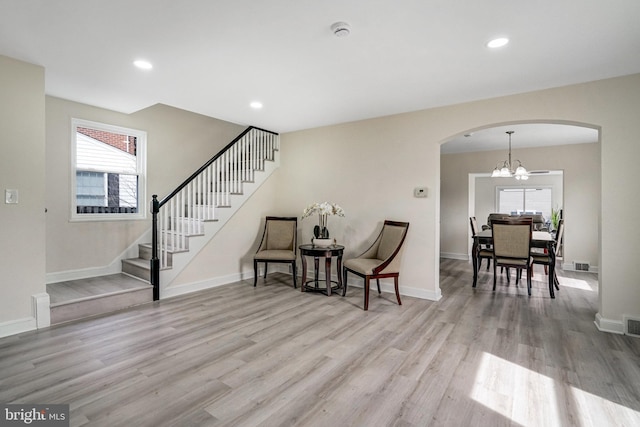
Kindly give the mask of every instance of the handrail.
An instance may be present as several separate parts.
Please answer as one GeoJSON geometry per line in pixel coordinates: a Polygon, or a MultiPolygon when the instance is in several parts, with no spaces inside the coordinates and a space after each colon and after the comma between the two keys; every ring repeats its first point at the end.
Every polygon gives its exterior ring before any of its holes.
{"type": "Polygon", "coordinates": [[[153,300],[160,300],[160,269],[168,265],[169,252],[177,250],[188,250],[187,236],[203,232],[201,222],[215,218],[214,208],[228,205],[230,194],[238,193],[242,182],[253,179],[253,172],[264,166],[264,161],[272,159],[273,151],[278,150],[278,133],[256,127],[250,126],[223,148],[168,195],[161,200],[154,194],[151,201],[152,224],[152,257],[150,263],[150,280],[153,287],[153,300]],[[257,135],[246,136],[252,131],[258,131],[257,135]],[[158,255],[162,250],[162,258],[158,255]]]}
{"type": "Polygon", "coordinates": [[[278,135],[278,133],[271,131],[252,126],[251,126],[246,129],[226,146],[222,149],[202,166],[167,196],[159,202],[159,208],[166,204],[168,200],[170,200],[199,175],[225,152],[232,146],[236,143],[252,130],[257,130],[275,135],[278,135]]]}

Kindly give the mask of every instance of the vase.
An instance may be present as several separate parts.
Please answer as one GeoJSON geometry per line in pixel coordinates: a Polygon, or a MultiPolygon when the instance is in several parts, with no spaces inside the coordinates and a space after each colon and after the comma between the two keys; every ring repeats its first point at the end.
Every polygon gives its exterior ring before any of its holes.
{"type": "Polygon", "coordinates": [[[315,238],[311,240],[314,246],[322,247],[326,247],[330,246],[334,244],[334,239],[324,238],[315,238]]]}

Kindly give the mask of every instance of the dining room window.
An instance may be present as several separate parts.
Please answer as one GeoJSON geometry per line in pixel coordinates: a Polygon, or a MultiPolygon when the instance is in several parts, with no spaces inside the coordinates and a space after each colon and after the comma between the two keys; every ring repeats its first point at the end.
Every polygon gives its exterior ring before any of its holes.
{"type": "Polygon", "coordinates": [[[546,218],[551,218],[552,204],[552,197],[553,195],[551,187],[523,188],[497,187],[498,212],[512,215],[519,214],[541,214],[546,218]]]}

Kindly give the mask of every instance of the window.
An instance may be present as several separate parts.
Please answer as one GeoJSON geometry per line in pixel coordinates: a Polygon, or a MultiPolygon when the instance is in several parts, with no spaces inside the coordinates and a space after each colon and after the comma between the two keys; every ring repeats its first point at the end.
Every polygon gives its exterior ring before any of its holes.
{"type": "Polygon", "coordinates": [[[519,188],[497,187],[498,195],[498,212],[509,214],[541,214],[547,219],[551,219],[552,201],[552,188],[519,188]]]}
{"type": "Polygon", "coordinates": [[[144,219],[146,215],[145,203],[146,139],[146,132],[77,119],[72,119],[72,200],[71,217],[74,220],[144,219]]]}

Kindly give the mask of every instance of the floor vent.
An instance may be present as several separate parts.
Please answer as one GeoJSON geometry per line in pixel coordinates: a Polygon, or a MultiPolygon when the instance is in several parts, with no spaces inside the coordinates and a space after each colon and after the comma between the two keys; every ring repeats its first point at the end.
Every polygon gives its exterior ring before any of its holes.
{"type": "Polygon", "coordinates": [[[640,319],[627,317],[626,316],[622,319],[624,319],[625,333],[627,335],[636,337],[640,338],[640,319]]]}
{"type": "Polygon", "coordinates": [[[576,271],[587,271],[587,273],[590,269],[590,267],[589,263],[585,262],[574,262],[574,267],[576,271]]]}

